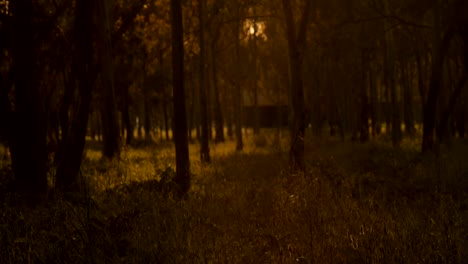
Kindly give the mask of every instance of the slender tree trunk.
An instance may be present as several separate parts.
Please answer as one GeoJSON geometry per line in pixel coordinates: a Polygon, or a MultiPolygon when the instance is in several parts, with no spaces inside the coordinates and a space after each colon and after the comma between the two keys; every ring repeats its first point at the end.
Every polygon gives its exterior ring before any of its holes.
{"type": "Polygon", "coordinates": [[[222,112],[220,98],[220,94],[218,80],[218,73],[217,60],[215,51],[217,43],[219,39],[220,33],[219,31],[220,29],[218,25],[211,43],[211,56],[212,66],[211,64],[212,72],[212,78],[214,97],[214,110],[215,136],[215,143],[220,143],[225,141],[224,132],[224,128],[222,112]]]}
{"type": "Polygon", "coordinates": [[[368,74],[366,73],[371,71],[369,69],[367,72],[367,64],[365,61],[365,56],[364,53],[361,57],[362,61],[362,65],[361,68],[362,74],[360,104],[361,102],[360,127],[360,140],[361,142],[365,142],[369,141],[369,127],[368,123],[369,115],[369,105],[367,91],[367,84],[366,79],[369,78],[370,80],[370,73],[368,74]]]}
{"type": "Polygon", "coordinates": [[[379,117],[378,112],[378,108],[379,102],[378,95],[377,86],[375,83],[375,78],[374,76],[372,67],[369,67],[369,76],[370,98],[370,115],[372,127],[372,136],[374,137],[378,135],[380,133],[380,129],[378,128],[379,124],[380,126],[378,118],[379,117]]]}
{"type": "MultiPolygon", "coordinates": [[[[140,122],[142,122],[143,129],[145,133],[145,141],[151,141],[151,130],[152,126],[151,119],[151,110],[149,96],[148,85],[148,76],[146,70],[146,65],[143,65],[143,79],[142,83],[143,87],[142,86],[143,92],[143,116],[144,120],[140,120],[140,122]]],[[[163,90],[163,111],[166,111],[167,108],[166,103],[166,92],[167,91],[163,90]]]]}
{"type": "MultiPolygon", "coordinates": [[[[233,139],[232,138],[234,134],[233,129],[232,105],[231,106],[230,104],[226,106],[226,119],[227,131],[227,135],[229,139],[233,139]]],[[[223,101],[227,103],[231,101],[229,100],[225,99],[225,100],[223,101]]],[[[225,90],[225,94],[227,93],[225,90]]]]}
{"type": "Polygon", "coordinates": [[[206,76],[205,69],[205,10],[206,0],[200,0],[198,4],[199,18],[199,35],[200,57],[200,67],[199,71],[200,85],[199,90],[200,88],[201,129],[201,147],[200,154],[202,162],[210,162],[210,157],[208,141],[210,128],[208,123],[207,94],[206,76]]]}
{"type": "Polygon", "coordinates": [[[282,0],[286,21],[286,26],[291,80],[291,102],[293,111],[290,152],[290,166],[292,173],[305,172],[304,149],[304,140],[306,124],[305,115],[304,90],[303,85],[303,78],[302,74],[303,70],[303,54],[301,53],[305,43],[307,27],[310,5],[311,1],[306,1],[306,4],[303,15],[300,21],[299,28],[297,31],[295,25],[290,0],[282,0]]]}
{"type": "Polygon", "coordinates": [[[257,30],[258,32],[256,21],[256,12],[254,7],[254,11],[253,16],[254,16],[253,23],[253,27],[254,29],[252,39],[252,61],[253,67],[252,86],[254,98],[253,107],[254,105],[253,132],[254,136],[260,134],[260,115],[258,97],[258,68],[257,64],[258,58],[257,35],[257,30]]]}
{"type": "Polygon", "coordinates": [[[140,107],[138,110],[139,112],[137,124],[137,135],[140,140],[143,138],[143,124],[142,119],[143,119],[141,114],[142,112],[140,107]]]}
{"type": "MultiPolygon", "coordinates": [[[[93,14],[93,9],[94,5],[92,0],[86,0],[77,2],[75,23],[75,40],[77,52],[74,61],[76,72],[76,81],[78,89],[80,103],[77,110],[77,114],[72,117],[71,127],[62,127],[62,131],[67,130],[66,136],[62,139],[63,150],[58,158],[58,163],[56,177],[56,187],[66,192],[78,190],[80,186],[78,185],[80,168],[83,155],[91,100],[92,75],[90,71],[90,66],[92,62],[93,52],[93,46],[92,37],[93,27],[92,20],[89,19],[89,13],[93,14]]],[[[74,90],[75,82],[70,86],[66,88],[74,90]]]]}
{"type": "Polygon", "coordinates": [[[404,108],[404,115],[405,131],[409,136],[413,136],[415,133],[414,121],[413,110],[413,89],[410,83],[411,78],[409,71],[409,66],[407,62],[402,61],[401,70],[401,81],[403,90],[404,108]]]}
{"type": "Polygon", "coordinates": [[[123,87],[124,91],[123,100],[123,107],[122,114],[123,122],[125,126],[126,136],[126,144],[129,145],[133,142],[134,137],[133,132],[133,125],[131,121],[130,114],[130,105],[129,98],[130,96],[128,91],[128,87],[126,84],[126,87],[123,87]]]}
{"type": "Polygon", "coordinates": [[[101,20],[97,24],[97,44],[101,66],[102,95],[103,99],[103,104],[101,108],[101,112],[103,125],[103,157],[111,159],[120,155],[120,147],[119,126],[118,122],[115,92],[114,82],[113,63],[111,54],[112,50],[110,18],[112,6],[109,0],[99,0],[95,2],[96,4],[97,18],[101,20]]]}
{"type": "Polygon", "coordinates": [[[187,123],[184,86],[184,58],[183,35],[182,10],[180,0],[171,0],[172,42],[172,55],[173,77],[173,104],[175,125],[174,136],[176,152],[176,175],[175,180],[179,187],[180,193],[182,195],[186,194],[190,187],[190,165],[188,148],[187,127],[187,123]]]}
{"type": "Polygon", "coordinates": [[[234,110],[235,118],[235,124],[236,146],[236,151],[242,151],[243,149],[242,121],[242,117],[243,99],[242,98],[240,69],[241,65],[240,58],[240,26],[241,20],[240,22],[241,17],[240,6],[239,0],[235,0],[236,10],[236,18],[240,20],[236,21],[235,30],[235,38],[236,36],[235,45],[235,56],[236,63],[235,74],[236,78],[234,91],[235,111],[234,110]]]}
{"type": "Polygon", "coordinates": [[[163,101],[163,117],[164,121],[165,137],[168,142],[170,140],[169,135],[169,124],[168,109],[166,98],[165,98],[161,101],[163,101]]]}
{"type": "MultiPolygon", "coordinates": [[[[402,139],[401,124],[400,110],[397,91],[395,78],[396,74],[395,59],[394,37],[393,32],[390,28],[390,24],[386,19],[384,24],[387,31],[385,35],[386,57],[386,84],[390,92],[391,106],[391,115],[392,137],[392,143],[395,148],[400,145],[402,139]]],[[[386,13],[390,13],[389,0],[385,0],[384,4],[385,6],[386,13]]]]}

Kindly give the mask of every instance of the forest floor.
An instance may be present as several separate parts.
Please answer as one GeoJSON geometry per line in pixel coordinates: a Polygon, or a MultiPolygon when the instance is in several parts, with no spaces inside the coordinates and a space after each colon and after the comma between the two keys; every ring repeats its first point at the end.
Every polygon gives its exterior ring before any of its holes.
{"type": "Polygon", "coordinates": [[[468,257],[468,140],[456,139],[447,147],[443,147],[438,156],[419,154],[420,141],[405,139],[400,148],[395,149],[384,139],[375,139],[368,143],[346,142],[328,137],[308,138],[306,150],[307,172],[302,175],[290,175],[287,170],[288,156],[287,142],[275,143],[274,136],[265,133],[255,140],[247,136],[245,151],[235,152],[235,142],[231,141],[211,146],[212,163],[204,165],[199,162],[198,144],[190,144],[191,168],[193,174],[192,189],[183,201],[171,195],[171,187],[175,161],[172,143],[164,142],[147,145],[142,143],[123,149],[119,161],[107,162],[100,159],[99,143],[89,142],[82,170],[85,180],[82,184],[86,193],[85,199],[71,195],[65,199],[56,198],[47,207],[29,210],[12,206],[4,201],[0,208],[0,263],[463,263],[468,257]]]}

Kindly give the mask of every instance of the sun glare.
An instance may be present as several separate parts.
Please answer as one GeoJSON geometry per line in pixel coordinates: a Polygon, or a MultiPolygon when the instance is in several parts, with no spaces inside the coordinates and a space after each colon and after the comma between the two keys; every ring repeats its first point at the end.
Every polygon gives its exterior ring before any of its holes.
{"type": "Polygon", "coordinates": [[[257,21],[253,19],[248,19],[244,21],[244,23],[243,27],[248,39],[253,38],[253,37],[260,38],[264,41],[268,40],[266,33],[265,34],[266,25],[264,21],[257,21]]]}

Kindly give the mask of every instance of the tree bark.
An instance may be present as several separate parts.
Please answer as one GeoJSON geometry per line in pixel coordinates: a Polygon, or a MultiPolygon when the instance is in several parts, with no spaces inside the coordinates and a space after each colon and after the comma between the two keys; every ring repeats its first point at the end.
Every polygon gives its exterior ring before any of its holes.
{"type": "Polygon", "coordinates": [[[10,146],[13,172],[15,177],[16,190],[20,193],[27,195],[32,195],[30,202],[35,202],[36,197],[42,197],[47,191],[47,163],[46,140],[46,130],[43,113],[41,106],[41,96],[39,86],[35,73],[35,59],[33,31],[32,21],[33,9],[31,0],[20,0],[15,3],[16,13],[14,18],[15,44],[13,51],[15,77],[15,99],[13,116],[11,117],[13,122],[10,137],[10,146]]]}
{"type": "MultiPolygon", "coordinates": [[[[168,142],[170,140],[169,131],[169,121],[168,108],[166,96],[165,97],[162,101],[163,101],[163,116],[164,122],[165,138],[168,142]]],[[[149,124],[149,117],[147,121],[149,124]]],[[[147,117],[150,114],[146,114],[147,117]]],[[[147,133],[149,134],[149,128],[147,133]]],[[[147,105],[146,103],[145,106],[147,105]]],[[[146,107],[145,108],[146,110],[146,107]]]]}
{"type": "Polygon", "coordinates": [[[188,148],[187,125],[184,84],[184,57],[183,34],[182,13],[180,0],[171,0],[172,44],[173,89],[173,93],[174,125],[174,134],[176,157],[176,174],[175,181],[179,187],[179,194],[183,195],[187,193],[190,187],[190,165],[188,148]]]}
{"type": "Polygon", "coordinates": [[[437,102],[442,82],[442,74],[443,64],[446,52],[449,46],[452,36],[452,32],[445,32],[442,39],[438,41],[438,36],[435,41],[433,57],[432,73],[429,86],[429,90],[427,96],[427,100],[424,106],[423,127],[423,131],[422,152],[434,151],[434,144],[435,116],[437,108],[437,102]]]}
{"type": "Polygon", "coordinates": [[[296,35],[296,29],[290,1],[288,0],[282,0],[284,14],[285,12],[288,48],[291,79],[291,102],[293,110],[292,125],[290,149],[290,168],[292,173],[305,172],[304,149],[304,140],[306,124],[305,115],[304,90],[303,85],[303,54],[301,53],[306,39],[306,30],[310,8],[311,1],[306,1],[306,5],[296,35]]]}
{"type": "Polygon", "coordinates": [[[205,0],[199,0],[198,4],[199,20],[199,42],[200,52],[199,79],[200,83],[199,87],[200,91],[200,104],[201,126],[201,146],[200,153],[201,161],[206,163],[210,162],[210,154],[208,142],[209,136],[208,114],[207,103],[207,89],[205,67],[205,7],[206,3],[205,0]]]}
{"type": "Polygon", "coordinates": [[[379,116],[380,118],[379,111],[379,101],[380,101],[378,97],[378,87],[375,83],[375,79],[372,67],[371,65],[369,68],[369,75],[370,97],[370,115],[372,126],[372,136],[374,137],[380,134],[380,123],[379,116]]]}
{"type": "Polygon", "coordinates": [[[236,144],[236,151],[242,151],[243,149],[242,121],[243,98],[242,98],[240,69],[241,65],[240,60],[240,22],[241,17],[240,6],[239,0],[235,0],[235,9],[237,19],[235,27],[235,61],[236,59],[235,78],[236,78],[234,91],[235,111],[234,110],[236,144]]]}
{"type": "Polygon", "coordinates": [[[218,71],[217,60],[215,51],[217,43],[219,39],[220,33],[220,29],[218,25],[212,38],[211,45],[211,59],[212,63],[211,67],[212,71],[212,78],[214,97],[214,112],[215,134],[215,143],[220,143],[225,141],[224,133],[224,129],[223,118],[220,99],[220,94],[218,80],[218,71]]]}
{"type": "Polygon", "coordinates": [[[97,38],[97,45],[99,54],[99,58],[101,66],[101,75],[103,104],[101,108],[101,112],[103,125],[103,157],[111,159],[120,155],[120,146],[119,127],[117,115],[116,99],[115,94],[112,53],[111,32],[110,19],[112,6],[109,0],[99,0],[95,2],[96,4],[96,12],[98,21],[97,26],[98,33],[96,34],[97,38]]]}
{"type": "Polygon", "coordinates": [[[128,90],[129,88],[127,84],[126,83],[124,88],[123,86],[123,94],[122,98],[123,104],[122,114],[123,120],[123,124],[125,125],[126,137],[126,144],[129,145],[133,142],[134,138],[133,131],[133,125],[131,121],[130,114],[130,95],[128,90]]]}
{"type": "Polygon", "coordinates": [[[258,67],[257,63],[258,59],[257,32],[258,31],[256,21],[256,10],[254,6],[253,17],[254,15],[253,24],[254,29],[252,39],[252,65],[253,70],[252,77],[253,101],[254,112],[253,125],[253,134],[257,136],[260,132],[260,115],[258,97],[258,67]]]}
{"type": "Polygon", "coordinates": [[[468,79],[468,73],[465,72],[458,82],[455,88],[455,89],[450,96],[449,101],[447,108],[443,111],[441,116],[439,126],[438,124],[437,131],[438,138],[439,144],[446,136],[447,138],[447,128],[450,116],[451,116],[455,108],[458,99],[461,95],[466,83],[468,79]]]}
{"type": "MultiPolygon", "coordinates": [[[[92,20],[89,19],[89,13],[93,14],[93,0],[77,1],[75,24],[75,43],[77,51],[74,60],[75,68],[77,72],[75,76],[78,89],[80,103],[76,115],[72,117],[71,127],[62,127],[62,131],[66,129],[68,132],[62,140],[62,149],[61,154],[58,158],[58,163],[56,177],[56,187],[61,190],[66,192],[79,190],[79,175],[85,142],[91,100],[92,82],[90,66],[92,62],[93,53],[92,32],[93,27],[92,20]]],[[[66,88],[74,90],[75,81],[72,85],[66,88]]]]}
{"type": "Polygon", "coordinates": [[[364,52],[361,57],[362,63],[361,69],[362,73],[362,78],[360,102],[361,106],[360,113],[360,141],[365,142],[369,141],[369,127],[368,123],[369,117],[369,101],[367,93],[367,84],[366,79],[368,78],[369,86],[371,81],[370,73],[370,69],[366,69],[368,64],[365,60],[366,60],[364,52]]]}
{"type": "MultiPolygon", "coordinates": [[[[385,35],[386,57],[386,85],[389,90],[390,94],[391,106],[391,116],[392,138],[392,143],[395,148],[400,145],[402,139],[400,110],[397,91],[395,78],[396,74],[395,59],[395,45],[394,36],[387,19],[386,19],[384,23],[385,28],[387,31],[385,35]]],[[[390,14],[389,0],[384,0],[385,9],[386,13],[390,14]]]]}
{"type": "Polygon", "coordinates": [[[411,78],[409,70],[409,66],[408,63],[402,60],[401,67],[401,81],[403,90],[404,108],[404,115],[405,131],[409,136],[413,136],[415,133],[414,121],[413,108],[413,89],[411,85],[411,78]]]}

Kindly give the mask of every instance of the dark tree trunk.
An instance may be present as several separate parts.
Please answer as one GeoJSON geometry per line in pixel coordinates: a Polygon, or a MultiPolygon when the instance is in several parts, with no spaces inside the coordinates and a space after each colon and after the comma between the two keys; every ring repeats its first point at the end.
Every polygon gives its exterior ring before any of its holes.
{"type": "Polygon", "coordinates": [[[189,142],[193,143],[193,131],[195,124],[195,109],[196,93],[195,88],[193,75],[190,75],[190,97],[189,95],[190,101],[189,109],[188,126],[188,132],[189,142]]]}
{"type": "Polygon", "coordinates": [[[461,79],[458,82],[455,88],[455,89],[450,96],[449,101],[447,108],[443,111],[440,120],[440,122],[437,128],[438,141],[441,142],[444,138],[448,136],[447,131],[450,116],[451,116],[455,108],[455,106],[459,97],[461,96],[463,88],[464,88],[468,78],[468,73],[465,72],[461,79]]]}
{"type": "Polygon", "coordinates": [[[429,86],[429,90],[427,96],[427,100],[424,106],[423,127],[423,131],[422,152],[434,151],[434,142],[435,118],[438,98],[441,87],[442,81],[442,76],[443,64],[446,52],[449,46],[452,36],[451,32],[446,32],[441,40],[435,40],[434,52],[433,57],[434,59],[432,67],[432,73],[429,86]]]}
{"type": "Polygon", "coordinates": [[[396,86],[395,80],[394,71],[390,74],[389,86],[391,90],[392,112],[392,143],[394,147],[396,147],[400,145],[402,138],[401,124],[400,105],[398,99],[397,91],[396,86]]]}
{"type": "Polygon", "coordinates": [[[236,151],[242,151],[243,149],[242,121],[242,101],[243,103],[240,81],[241,83],[240,69],[241,65],[240,60],[240,17],[241,16],[239,0],[235,0],[236,10],[236,15],[239,20],[236,22],[235,29],[235,54],[236,65],[235,74],[236,78],[234,92],[235,112],[234,110],[235,118],[235,124],[236,146],[236,151]]]}
{"type": "MultiPolygon", "coordinates": [[[[93,27],[92,20],[88,19],[89,14],[92,14],[93,6],[93,1],[88,0],[77,2],[75,25],[75,42],[77,51],[74,60],[76,72],[76,81],[78,89],[80,103],[76,115],[72,118],[71,127],[62,127],[62,131],[66,129],[68,132],[62,140],[61,154],[58,158],[58,163],[56,177],[56,187],[64,191],[76,191],[79,187],[78,182],[85,141],[91,98],[91,94],[92,80],[90,72],[90,66],[92,62],[92,29],[93,27]]],[[[75,81],[65,89],[75,90],[75,81]]]]}
{"type": "Polygon", "coordinates": [[[375,80],[372,67],[369,67],[369,76],[370,98],[370,105],[369,103],[370,109],[370,115],[372,127],[372,135],[373,137],[377,136],[380,132],[380,130],[379,126],[380,126],[378,110],[379,102],[377,90],[378,88],[376,84],[375,86],[375,80]]]}
{"type": "Polygon", "coordinates": [[[125,126],[126,136],[126,144],[129,145],[133,142],[134,137],[133,132],[134,130],[133,125],[131,121],[130,114],[130,95],[128,89],[130,88],[126,84],[124,88],[123,86],[123,94],[122,98],[123,104],[122,114],[123,122],[125,126]]]}
{"type": "Polygon", "coordinates": [[[175,180],[179,187],[181,196],[188,192],[190,185],[190,165],[188,147],[186,110],[184,88],[184,58],[183,35],[182,13],[180,0],[171,0],[172,42],[172,54],[173,76],[173,104],[175,125],[174,134],[176,153],[176,175],[175,180]]]}
{"type": "Polygon", "coordinates": [[[218,73],[217,60],[215,51],[216,47],[220,34],[219,29],[220,31],[219,25],[214,35],[212,40],[211,51],[211,56],[212,66],[211,64],[212,72],[212,77],[214,97],[214,110],[215,136],[215,143],[220,143],[225,141],[224,132],[224,128],[222,112],[219,91],[218,77],[218,73]]]}
{"type": "Polygon", "coordinates": [[[200,154],[202,162],[210,162],[210,157],[208,141],[209,137],[209,129],[210,129],[208,121],[207,96],[206,74],[205,71],[205,28],[205,0],[200,0],[198,4],[199,18],[199,35],[200,57],[199,79],[200,83],[199,90],[200,88],[200,104],[201,126],[201,145],[200,154]]]}
{"type": "MultiPolygon", "coordinates": [[[[402,139],[401,124],[400,105],[399,107],[398,97],[395,78],[396,78],[395,55],[395,47],[394,34],[392,30],[388,30],[385,35],[385,55],[386,59],[385,64],[386,85],[388,90],[390,94],[389,98],[391,103],[390,117],[391,123],[392,143],[395,148],[400,145],[402,139]]],[[[389,0],[385,0],[384,4],[386,12],[389,13],[389,0]]],[[[385,27],[388,29],[390,24],[388,20],[385,20],[384,23],[385,27]]]]}
{"type": "Polygon", "coordinates": [[[41,95],[34,68],[35,58],[32,19],[32,1],[28,0],[20,0],[15,3],[16,11],[14,19],[15,45],[13,52],[15,77],[15,93],[14,112],[12,117],[12,132],[10,135],[10,145],[12,164],[17,191],[24,194],[31,195],[34,203],[35,197],[40,197],[47,192],[47,163],[46,140],[46,130],[43,113],[41,106],[41,95]]]}
{"type": "MultiPolygon", "coordinates": [[[[143,112],[144,116],[143,129],[145,133],[145,141],[151,141],[151,130],[152,126],[151,121],[151,110],[149,96],[148,85],[148,81],[147,83],[148,76],[146,71],[146,67],[144,64],[143,69],[143,97],[144,95],[143,102],[143,112]]],[[[166,102],[165,89],[163,92],[164,97],[163,104],[164,109],[162,110],[166,111],[167,104],[166,102]]]]}
{"type": "MultiPolygon", "coordinates": [[[[62,134],[61,137],[63,139],[68,137],[68,133],[70,128],[69,123],[69,112],[75,90],[76,90],[76,86],[75,82],[76,78],[78,64],[75,58],[75,62],[71,65],[71,76],[67,76],[66,72],[64,70],[63,74],[65,89],[63,98],[62,103],[60,107],[60,125],[62,134]]],[[[59,145],[59,150],[56,154],[56,157],[60,157],[62,150],[59,145]]]]}
{"type": "MultiPolygon", "coordinates": [[[[258,69],[257,64],[258,58],[257,33],[257,26],[254,18],[253,27],[254,29],[252,39],[252,70],[253,68],[252,78],[253,102],[254,109],[253,132],[254,135],[259,135],[260,131],[260,117],[258,97],[258,69]]],[[[254,11],[252,16],[256,17],[256,13],[255,8],[253,8],[254,11]]]]}
{"type": "Polygon", "coordinates": [[[369,105],[367,91],[367,82],[366,84],[367,75],[369,75],[369,81],[370,79],[370,73],[366,75],[366,64],[364,61],[364,54],[362,57],[363,62],[362,63],[362,78],[360,102],[361,106],[360,113],[360,140],[361,142],[365,142],[369,141],[369,127],[368,123],[369,115],[369,105]]]}
{"type": "Polygon", "coordinates": [[[111,159],[120,155],[120,146],[119,127],[117,113],[116,101],[114,83],[113,63],[111,55],[112,47],[111,38],[110,11],[112,7],[108,0],[99,0],[95,2],[96,6],[96,11],[98,19],[97,28],[97,44],[100,61],[103,104],[101,108],[101,112],[103,125],[103,157],[111,159]]]}
{"type": "Polygon", "coordinates": [[[303,59],[302,50],[306,39],[307,25],[310,9],[310,5],[311,1],[306,1],[306,4],[303,15],[300,21],[299,28],[297,31],[294,22],[291,4],[289,0],[282,0],[286,21],[286,26],[291,79],[291,102],[293,110],[290,151],[290,168],[292,173],[305,172],[304,149],[304,140],[306,125],[303,80],[302,71],[303,59]]]}
{"type": "Polygon", "coordinates": [[[163,117],[164,121],[165,137],[168,142],[170,140],[169,135],[169,125],[168,108],[167,102],[165,97],[162,101],[163,101],[163,117]]]}
{"type": "Polygon", "coordinates": [[[143,119],[141,113],[142,113],[140,108],[139,111],[137,126],[137,135],[140,140],[143,138],[143,121],[142,121],[143,119]]]}
{"type": "Polygon", "coordinates": [[[408,63],[402,61],[401,70],[401,81],[403,90],[404,108],[404,115],[405,131],[409,136],[413,136],[415,133],[414,121],[413,108],[413,92],[410,79],[412,79],[408,68],[409,68],[408,63]]]}

